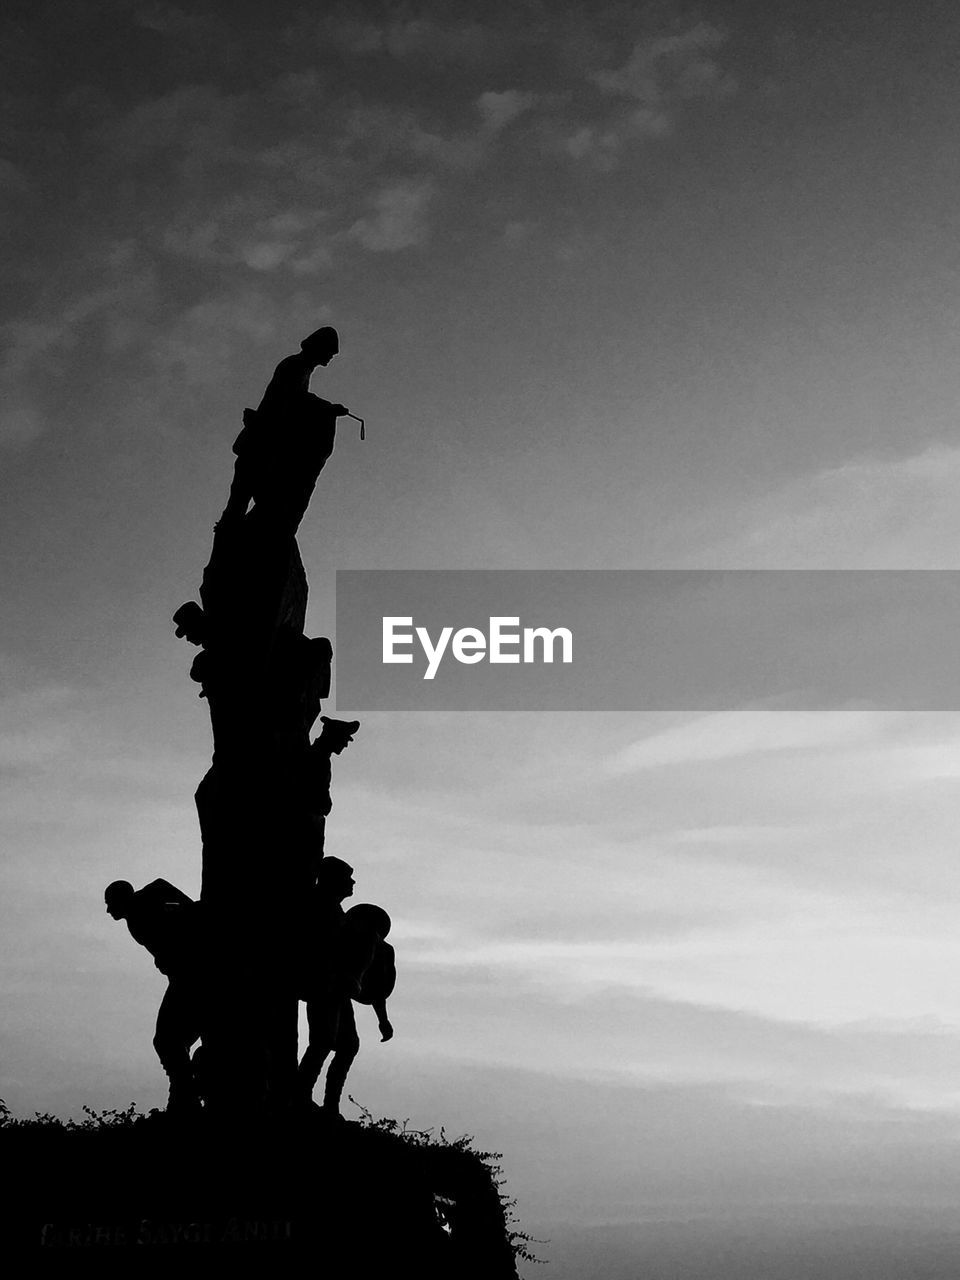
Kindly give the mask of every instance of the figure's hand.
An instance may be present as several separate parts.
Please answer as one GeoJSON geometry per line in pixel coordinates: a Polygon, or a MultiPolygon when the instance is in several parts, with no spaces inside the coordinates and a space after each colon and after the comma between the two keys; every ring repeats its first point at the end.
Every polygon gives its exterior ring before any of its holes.
{"type": "Polygon", "coordinates": [[[349,410],[343,404],[336,403],[331,405],[331,409],[335,416],[344,416],[349,414],[349,410]]]}
{"type": "Polygon", "coordinates": [[[381,1032],[381,1042],[389,1041],[394,1036],[394,1030],[391,1023],[388,1019],[382,1019],[379,1024],[379,1028],[381,1032]]]}

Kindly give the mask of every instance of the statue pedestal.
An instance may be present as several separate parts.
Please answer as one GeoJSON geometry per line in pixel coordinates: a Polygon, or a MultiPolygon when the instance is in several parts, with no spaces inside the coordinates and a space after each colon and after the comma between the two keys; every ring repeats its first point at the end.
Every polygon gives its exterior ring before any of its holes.
{"type": "Polygon", "coordinates": [[[451,1146],[413,1143],[386,1132],[352,1123],[330,1125],[317,1113],[282,1124],[215,1126],[204,1121],[180,1122],[158,1113],[133,1123],[82,1130],[39,1124],[0,1130],[0,1152],[13,1184],[4,1201],[3,1256],[23,1261],[22,1275],[74,1276],[82,1271],[126,1276],[144,1263],[183,1278],[228,1269],[244,1275],[372,1278],[404,1273],[426,1280],[515,1280],[516,1270],[502,1206],[489,1168],[473,1153],[451,1146]]]}

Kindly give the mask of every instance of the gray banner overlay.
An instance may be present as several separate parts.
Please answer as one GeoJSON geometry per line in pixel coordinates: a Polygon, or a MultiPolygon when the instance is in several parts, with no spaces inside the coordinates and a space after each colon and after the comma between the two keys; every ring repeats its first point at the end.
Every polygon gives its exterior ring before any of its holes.
{"type": "Polygon", "coordinates": [[[369,571],[343,570],[336,573],[336,690],[338,706],[348,710],[444,710],[457,711],[614,710],[703,711],[762,706],[780,709],[960,710],[960,572],[908,570],[751,570],[369,571]],[[385,638],[389,654],[398,660],[384,662],[385,638]]]}

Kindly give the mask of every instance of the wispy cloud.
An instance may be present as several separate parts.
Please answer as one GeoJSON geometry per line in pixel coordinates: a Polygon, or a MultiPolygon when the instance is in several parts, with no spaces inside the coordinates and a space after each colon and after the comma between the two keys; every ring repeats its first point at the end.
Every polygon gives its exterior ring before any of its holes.
{"type": "Polygon", "coordinates": [[[956,568],[960,543],[960,447],[938,442],[910,455],[879,457],[862,457],[798,478],[737,511],[727,531],[714,530],[695,555],[700,566],[726,565],[755,568],[956,568]]]}
{"type": "Polygon", "coordinates": [[[118,241],[86,256],[59,283],[49,300],[38,302],[30,315],[8,321],[2,328],[7,341],[7,351],[0,365],[0,389],[6,406],[0,416],[0,443],[19,445],[31,442],[45,430],[46,418],[40,394],[41,385],[55,383],[69,368],[81,343],[93,337],[102,350],[116,353],[132,345],[147,328],[157,309],[156,274],[131,241],[118,241]]]}
{"type": "Polygon", "coordinates": [[[760,710],[729,712],[700,717],[638,741],[620,750],[607,761],[607,769],[614,774],[625,774],[647,769],[727,759],[767,752],[821,750],[872,742],[882,733],[884,725],[894,718],[879,716],[873,712],[832,712],[826,713],[760,710]]]}
{"type": "Polygon", "coordinates": [[[477,107],[486,127],[494,132],[500,131],[525,112],[530,110],[536,102],[536,97],[533,93],[512,89],[500,91],[486,91],[477,99],[477,107]]]}
{"type": "Polygon", "coordinates": [[[194,391],[206,389],[216,392],[242,369],[251,350],[261,351],[282,337],[315,328],[329,318],[329,309],[304,292],[280,298],[261,290],[250,289],[212,297],[185,310],[157,333],[151,349],[151,359],[161,372],[194,391]]]}
{"type": "Polygon", "coordinates": [[[726,37],[719,29],[707,23],[700,23],[680,33],[644,37],[637,41],[625,63],[618,67],[588,72],[587,81],[599,90],[602,101],[598,104],[577,96],[581,121],[575,128],[555,126],[546,133],[557,147],[575,160],[586,161],[601,171],[617,168],[631,144],[666,138],[672,131],[685,105],[696,100],[715,102],[735,92],[736,80],[723,69],[718,57],[726,37]]]}
{"type": "Polygon", "coordinates": [[[725,42],[725,34],[704,21],[681,33],[642,39],[637,42],[625,64],[619,68],[594,72],[590,78],[604,94],[630,98],[650,109],[695,98],[714,98],[732,92],[736,86],[735,81],[720,65],[717,55],[725,42]]]}
{"type": "Polygon", "coordinates": [[[328,41],[342,51],[361,56],[383,56],[403,62],[438,60],[446,66],[459,62],[474,62],[481,59],[495,41],[495,32],[476,19],[456,17],[438,9],[432,14],[424,7],[420,13],[409,10],[395,14],[389,12],[382,20],[357,18],[348,6],[336,7],[316,24],[320,40],[328,41]]]}
{"type": "Polygon", "coordinates": [[[410,181],[391,184],[383,188],[372,200],[373,211],[353,224],[348,233],[349,237],[373,252],[393,252],[424,243],[429,234],[428,209],[434,195],[434,185],[428,181],[410,181]]]}

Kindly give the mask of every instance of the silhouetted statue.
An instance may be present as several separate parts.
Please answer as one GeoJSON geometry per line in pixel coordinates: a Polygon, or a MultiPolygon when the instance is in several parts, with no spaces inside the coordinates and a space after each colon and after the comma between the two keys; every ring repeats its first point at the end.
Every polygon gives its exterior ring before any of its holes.
{"type": "Polygon", "coordinates": [[[306,782],[308,793],[308,803],[318,842],[318,851],[322,853],[324,845],[326,819],[332,809],[331,787],[332,775],[331,756],[340,754],[352,741],[360,726],[360,721],[343,721],[321,716],[322,730],[320,735],[310,744],[306,782]]]}
{"type": "Polygon", "coordinates": [[[208,642],[208,627],[206,615],[200,605],[191,600],[180,606],[175,612],[172,619],[175,625],[177,638],[186,638],[191,645],[198,646],[205,646],[208,642]]]}
{"type": "Polygon", "coordinates": [[[309,737],[331,685],[333,651],[329,639],[304,635],[309,589],[295,533],[334,443],[338,418],[349,413],[344,406],[327,402],[310,391],[310,377],[340,351],[337,331],[325,326],[301,341],[300,352],[280,362],[256,410],[247,410],[234,447],[236,459],[229,500],[214,529],[213,544],[199,587],[199,600],[182,604],[173,617],[178,635],[201,648],[190,668],[209,709],[214,748],[212,764],[195,792],[203,848],[201,887],[206,942],[205,983],[218,997],[205,1003],[202,1056],[211,1108],[227,1116],[238,1106],[282,1111],[292,1096],[296,1076],[301,924],[322,861],[326,819],[330,809],[331,758],[350,742],[360,723],[326,720],[314,744],[309,737]]]}
{"type": "Polygon", "coordinates": [[[334,448],[337,418],[349,414],[345,406],[324,400],[309,391],[310,378],[317,366],[327,366],[339,351],[339,338],[336,329],[325,325],[301,341],[299,353],[287,357],[279,363],[257,409],[243,411],[244,426],[233,447],[237,460],[224,518],[230,520],[243,516],[252,500],[259,515],[266,515],[295,532],[307,508],[318,476],[334,448]]]}
{"type": "Polygon", "coordinates": [[[275,673],[273,710],[276,732],[305,745],[309,744],[309,734],[320,712],[322,701],[329,696],[332,676],[333,647],[328,637],[309,638],[284,628],[277,635],[271,656],[271,669],[275,673]]]}
{"type": "Polygon", "coordinates": [[[386,1002],[395,984],[394,949],[383,941],[390,928],[389,916],[380,908],[364,904],[344,913],[341,902],[353,893],[354,883],[351,867],[340,859],[328,857],[320,864],[313,915],[314,944],[306,958],[307,971],[304,976],[309,1034],[308,1046],[298,1067],[298,1089],[301,1103],[308,1104],[328,1054],[333,1054],[326,1076],[322,1109],[330,1118],[338,1116],[345,1081],[360,1046],[352,1003],[354,999],[374,1006],[383,1042],[392,1038],[393,1029],[387,1015],[386,1002]]]}
{"type": "Polygon", "coordinates": [[[202,1020],[202,999],[200,906],[165,879],[157,879],[136,892],[129,882],[119,880],[107,886],[104,896],[107,913],[116,920],[125,920],[131,936],[151,953],[158,969],[169,979],[157,1016],[154,1047],[170,1082],[168,1112],[192,1111],[200,1105],[188,1052],[200,1037],[202,1020]]]}
{"type": "MultiPolygon", "coordinates": [[[[192,646],[201,647],[202,652],[195,657],[190,669],[190,678],[202,686],[210,681],[215,668],[215,656],[208,647],[212,638],[208,620],[201,606],[194,601],[188,601],[176,610],[172,619],[175,625],[177,638],[185,638],[192,646]]],[[[206,697],[207,689],[201,686],[200,697],[206,697]]]]}
{"type": "Polygon", "coordinates": [[[322,860],[307,912],[307,935],[303,963],[302,994],[306,1001],[309,1032],[309,1042],[298,1069],[298,1091],[303,1102],[309,1101],[327,1055],[333,1048],[349,1050],[351,1038],[357,1040],[351,1010],[344,1019],[342,1044],[340,1038],[341,1020],[350,1004],[350,993],[342,984],[343,975],[337,971],[336,961],[339,938],[345,916],[342,903],[354,890],[353,868],[343,860],[330,856],[322,860]]]}

